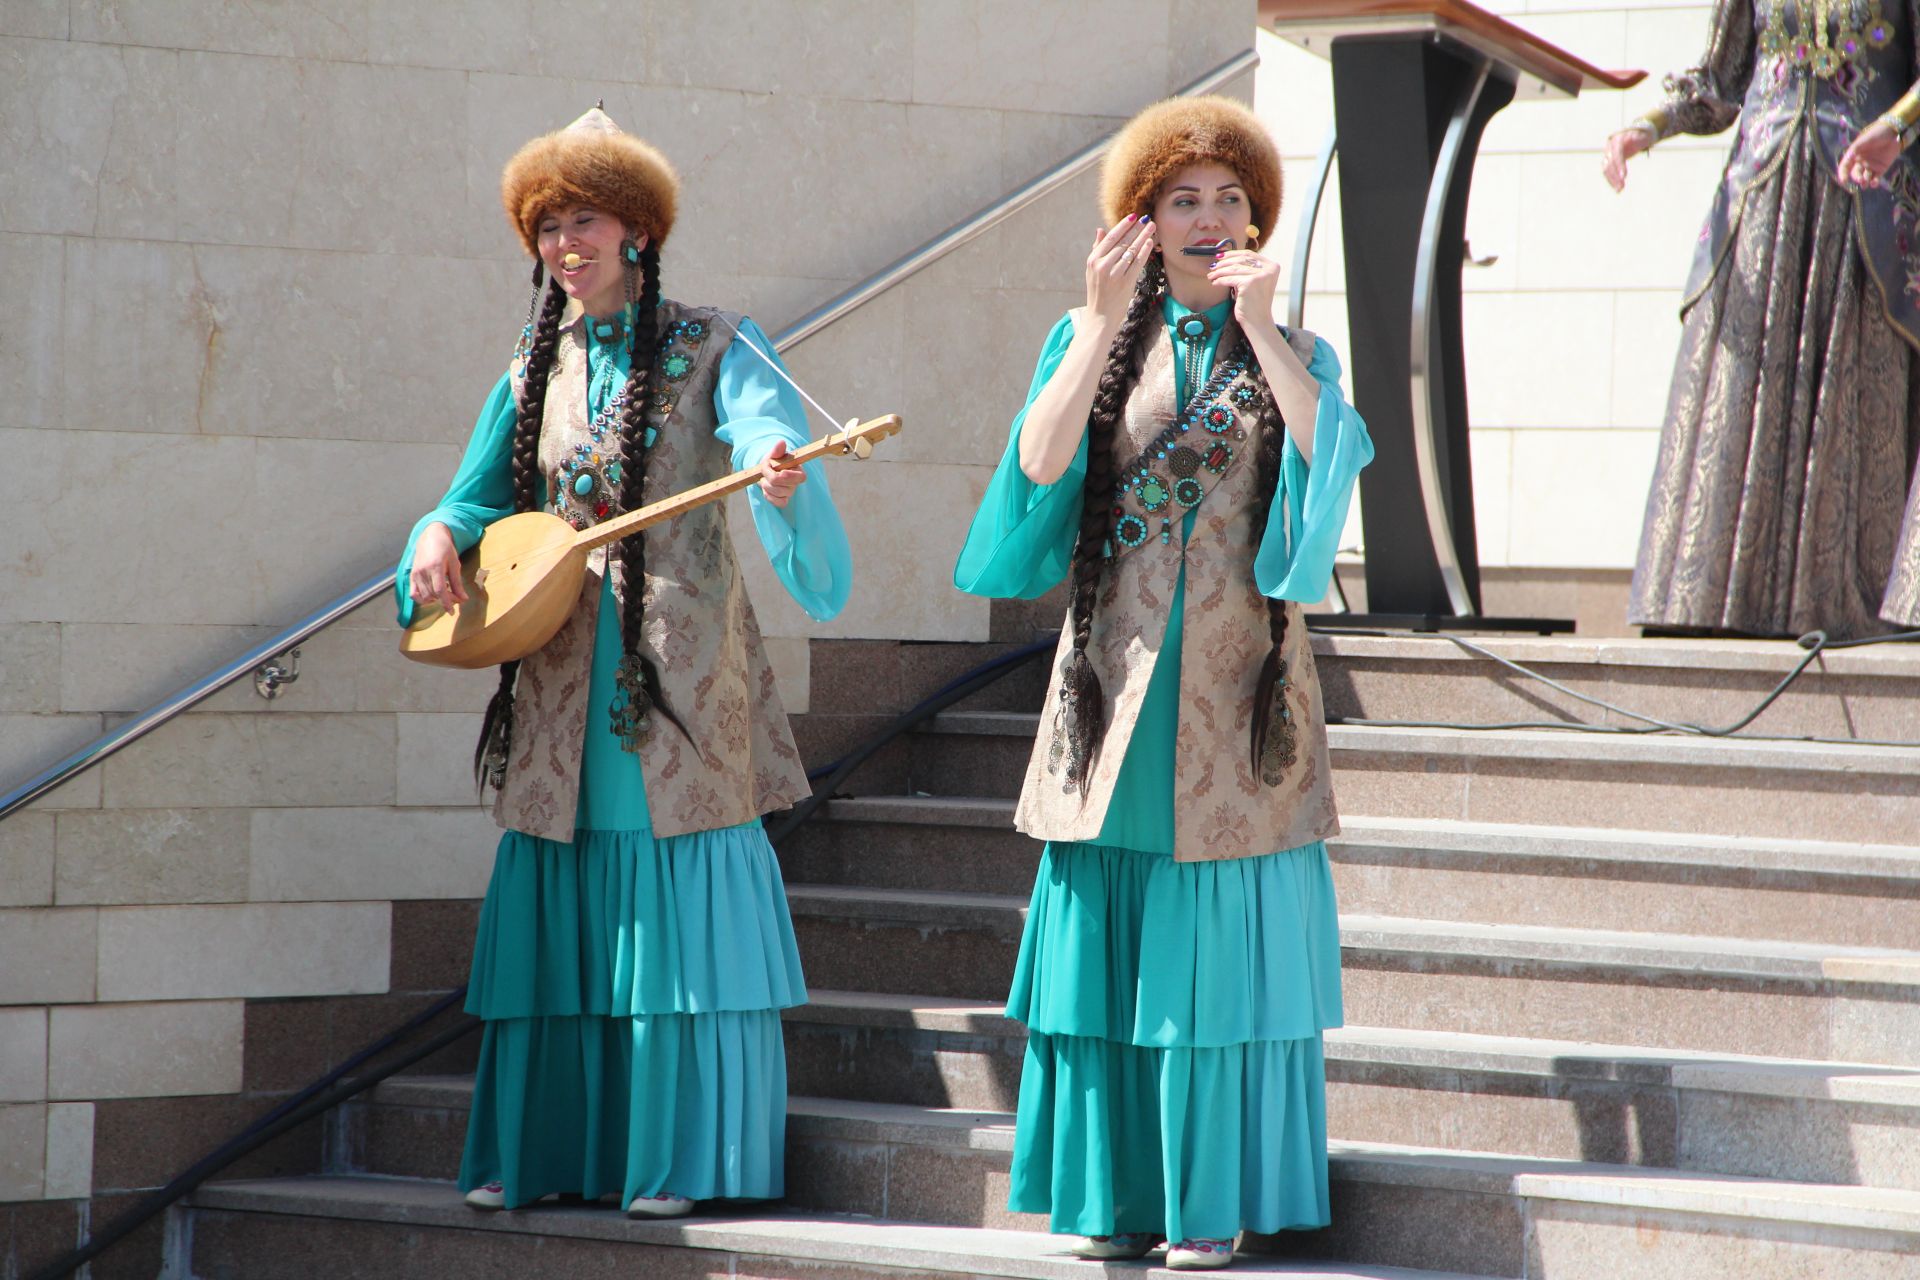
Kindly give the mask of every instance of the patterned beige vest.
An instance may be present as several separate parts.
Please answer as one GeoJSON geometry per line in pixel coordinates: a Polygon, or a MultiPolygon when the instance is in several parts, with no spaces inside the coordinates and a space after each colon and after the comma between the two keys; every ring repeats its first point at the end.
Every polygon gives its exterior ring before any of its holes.
{"type": "MultiPolygon", "coordinates": [[[[638,752],[654,834],[663,838],[733,825],[788,806],[809,790],[732,548],[723,503],[712,503],[646,532],[644,648],[659,669],[665,701],[685,726],[693,742],[656,710],[638,752]]],[[[519,669],[508,772],[495,804],[495,818],[505,827],[561,842],[573,838],[587,718],[592,651],[608,552],[594,551],[579,604],[559,633],[519,669]]],[[[659,324],[664,348],[648,420],[658,433],[649,453],[644,495],[648,503],[731,471],[730,450],[715,436],[714,385],[732,331],[711,321],[716,314],[737,327],[740,316],[663,301],[659,324]]],[[[562,330],[547,395],[538,457],[552,509],[582,527],[612,513],[603,489],[581,495],[562,482],[563,468],[577,448],[594,448],[587,412],[587,340],[577,314],[562,330]]],[[[618,457],[617,431],[607,431],[598,444],[603,456],[618,457]]]]}
{"type": "MultiPolygon", "coordinates": [[[[1255,524],[1267,516],[1257,490],[1253,417],[1223,392],[1221,401],[1248,430],[1244,441],[1223,436],[1236,455],[1198,504],[1191,539],[1181,540],[1179,514],[1172,517],[1169,541],[1162,542],[1157,522],[1133,548],[1117,543],[1102,573],[1088,651],[1105,695],[1108,721],[1085,798],[1048,767],[1055,711],[1060,704],[1060,663],[1071,650],[1071,626],[1064,627],[1038,735],[1015,818],[1019,830],[1043,840],[1091,841],[1100,833],[1168,626],[1169,608],[1184,564],[1186,579],[1174,779],[1154,801],[1173,805],[1176,861],[1209,861],[1269,854],[1327,838],[1340,830],[1331,785],[1322,699],[1300,606],[1291,603],[1284,655],[1292,679],[1287,693],[1299,737],[1295,762],[1273,787],[1255,777],[1250,758],[1251,717],[1260,670],[1271,645],[1266,601],[1254,584],[1255,524]]],[[[1113,452],[1117,475],[1176,419],[1172,342],[1155,342],[1126,408],[1113,452]]],[[[1296,354],[1310,360],[1315,338],[1300,330],[1290,336],[1296,354]]],[[[1223,362],[1240,338],[1230,321],[1215,358],[1223,362]]]]}

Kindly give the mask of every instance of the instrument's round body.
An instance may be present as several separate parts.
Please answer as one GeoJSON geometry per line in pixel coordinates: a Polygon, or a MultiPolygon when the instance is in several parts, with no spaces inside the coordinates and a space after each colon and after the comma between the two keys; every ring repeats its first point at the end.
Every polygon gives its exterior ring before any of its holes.
{"type": "Polygon", "coordinates": [[[404,657],[427,664],[469,669],[483,668],[526,657],[541,648],[564,624],[579,599],[590,549],[579,545],[575,530],[559,517],[543,512],[526,512],[506,517],[489,526],[480,544],[462,558],[462,577],[469,600],[450,614],[433,603],[418,606],[414,622],[402,635],[400,648],[404,657]]]}

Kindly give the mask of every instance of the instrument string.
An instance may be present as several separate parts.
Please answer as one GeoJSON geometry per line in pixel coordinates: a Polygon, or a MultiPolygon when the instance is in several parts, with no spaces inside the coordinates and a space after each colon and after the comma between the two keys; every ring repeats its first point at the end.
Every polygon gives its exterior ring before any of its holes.
{"type": "Polygon", "coordinates": [[[807,403],[826,418],[830,426],[839,429],[849,420],[839,418],[826,408],[786,372],[779,362],[767,353],[760,350],[754,342],[722,316],[715,312],[712,318],[724,325],[780,378],[796,391],[807,403]]]}

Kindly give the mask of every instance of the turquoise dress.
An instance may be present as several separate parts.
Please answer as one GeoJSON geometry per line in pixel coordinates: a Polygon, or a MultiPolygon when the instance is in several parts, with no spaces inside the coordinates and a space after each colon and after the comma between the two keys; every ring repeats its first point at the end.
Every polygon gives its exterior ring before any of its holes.
{"type": "MultiPolygon", "coordinates": [[[[1099,838],[1087,843],[1049,842],[1043,850],[1006,1013],[1029,1027],[1019,1100],[1009,1208],[1049,1216],[1052,1231],[1089,1235],[1147,1232],[1178,1240],[1322,1226],[1329,1222],[1322,1033],[1341,1024],[1338,927],[1330,868],[1322,842],[1251,858],[1204,862],[1175,861],[1172,804],[1185,573],[1170,605],[1169,625],[1099,838]]],[[[1311,467],[1287,440],[1279,482],[1250,571],[1268,597],[1313,602],[1324,596],[1357,473],[1373,455],[1363,421],[1340,396],[1336,355],[1320,341],[1309,369],[1321,386],[1311,467]]],[[[954,581],[962,591],[997,598],[1037,598],[1065,579],[1078,529],[1088,444],[1055,485],[1035,485],[1020,469],[1017,453],[1024,407],[959,558],[954,581]]],[[[1070,316],[1049,334],[1027,399],[1028,407],[1052,376],[1073,337],[1070,316]]],[[[1230,301],[1207,312],[1213,323],[1200,377],[1208,377],[1230,301]]],[[[1166,341],[1187,309],[1168,299],[1166,341]]],[[[1177,400],[1192,392],[1176,358],[1177,400]]]]}
{"type": "MultiPolygon", "coordinates": [[[[609,585],[602,585],[575,839],[567,844],[506,831],[481,912],[466,1008],[486,1021],[460,1180],[462,1190],[501,1181],[509,1207],[556,1192],[633,1197],[669,1193],[694,1199],[782,1196],[786,1075],[779,1010],[807,999],[780,871],[760,821],[664,839],[653,836],[640,762],[610,733],[609,712],[621,649],[619,614],[609,585]]],[[[787,591],[816,619],[832,618],[845,603],[851,579],[851,557],[824,473],[817,462],[783,511],[752,491],[749,501],[761,541],[787,591]]],[[[400,623],[412,619],[406,588],[414,542],[428,522],[445,522],[463,552],[512,507],[509,447],[515,415],[510,378],[502,378],[484,406],[463,463],[441,504],[416,526],[398,570],[400,623]]],[[[774,352],[766,334],[748,320],[723,357],[714,393],[720,433],[737,469],[759,464],[777,439],[796,447],[808,440],[804,407],[741,341],[774,352]]],[[[629,366],[624,346],[589,342],[589,413],[624,385],[629,366]]]]}

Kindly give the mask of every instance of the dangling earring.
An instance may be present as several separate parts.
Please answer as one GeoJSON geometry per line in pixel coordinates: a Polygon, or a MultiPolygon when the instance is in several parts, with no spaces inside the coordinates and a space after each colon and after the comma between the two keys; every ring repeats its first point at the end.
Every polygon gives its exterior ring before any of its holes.
{"type": "Polygon", "coordinates": [[[620,254],[623,265],[625,296],[624,316],[627,333],[632,336],[637,324],[638,307],[639,271],[641,259],[641,252],[636,241],[629,237],[621,241],[620,254]]]}
{"type": "Polygon", "coordinates": [[[1261,235],[1261,230],[1257,225],[1249,224],[1246,232],[1249,246],[1251,248],[1261,235]]]}
{"type": "Polygon", "coordinates": [[[532,271],[532,293],[525,323],[516,350],[516,356],[523,356],[530,350],[533,340],[534,324],[541,300],[545,278],[543,263],[536,259],[532,271]]]}

